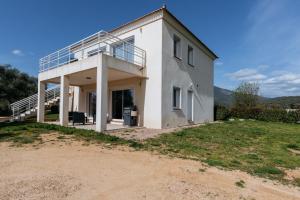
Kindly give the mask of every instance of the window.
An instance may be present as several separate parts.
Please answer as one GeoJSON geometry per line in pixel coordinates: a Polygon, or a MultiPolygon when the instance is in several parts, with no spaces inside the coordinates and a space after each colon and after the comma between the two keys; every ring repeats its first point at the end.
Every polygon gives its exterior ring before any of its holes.
{"type": "Polygon", "coordinates": [[[122,42],[114,45],[113,48],[113,55],[118,58],[131,62],[135,61],[134,60],[134,38],[133,38],[126,40],[126,42],[122,42]]]}
{"type": "Polygon", "coordinates": [[[192,66],[194,65],[193,58],[193,48],[190,46],[188,46],[188,64],[192,66]]]}
{"type": "Polygon", "coordinates": [[[133,38],[131,39],[126,41],[125,45],[124,43],[125,50],[124,55],[125,53],[125,60],[132,62],[134,61],[134,40],[133,38]]]}
{"type": "Polygon", "coordinates": [[[173,108],[176,109],[180,109],[181,107],[181,89],[177,87],[173,87],[173,108]]]}
{"type": "Polygon", "coordinates": [[[175,57],[178,58],[182,59],[181,58],[181,45],[180,38],[178,36],[174,35],[173,42],[173,49],[174,53],[173,51],[175,57]]]}

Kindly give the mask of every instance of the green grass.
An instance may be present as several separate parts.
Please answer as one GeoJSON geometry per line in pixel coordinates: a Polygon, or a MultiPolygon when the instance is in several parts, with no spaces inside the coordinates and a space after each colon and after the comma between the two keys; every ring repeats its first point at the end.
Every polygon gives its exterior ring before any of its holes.
{"type": "Polygon", "coordinates": [[[45,116],[45,121],[58,121],[59,119],[59,114],[53,114],[49,112],[49,114],[48,112],[45,116]]]}
{"type": "MultiPolygon", "coordinates": [[[[4,123],[0,124],[0,141],[9,141],[13,142],[17,144],[23,144],[32,143],[40,140],[40,135],[49,133],[55,131],[67,135],[72,135],[76,138],[89,142],[105,143],[113,145],[126,145],[138,149],[141,147],[140,144],[135,141],[122,139],[118,137],[114,136],[107,135],[90,130],[86,130],[73,128],[69,127],[64,127],[56,125],[39,123],[31,122],[25,122],[21,123],[4,123]]],[[[58,139],[64,139],[63,135],[58,137],[58,139]]]]}
{"type": "Polygon", "coordinates": [[[181,131],[170,134],[165,134],[157,138],[146,140],[144,145],[148,150],[157,151],[163,154],[184,158],[202,161],[210,165],[232,170],[236,169],[244,171],[253,175],[257,175],[262,177],[284,181],[284,169],[294,169],[300,166],[300,156],[290,151],[290,149],[299,149],[300,143],[300,125],[295,124],[277,123],[253,121],[236,122],[226,122],[218,124],[210,124],[194,128],[185,129],[181,131]]]}

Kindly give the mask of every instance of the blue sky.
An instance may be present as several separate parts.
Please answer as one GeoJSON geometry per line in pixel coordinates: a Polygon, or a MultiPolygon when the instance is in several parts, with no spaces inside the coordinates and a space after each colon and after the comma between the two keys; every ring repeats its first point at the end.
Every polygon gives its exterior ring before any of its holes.
{"type": "MultiPolygon", "coordinates": [[[[187,0],[183,1],[167,0],[167,8],[176,16],[221,58],[215,62],[215,85],[225,88],[233,89],[242,81],[258,82],[261,87],[261,94],[267,96],[300,95],[300,1],[296,0],[218,0],[196,1],[187,0]]],[[[23,71],[36,76],[38,72],[38,62],[39,58],[100,30],[109,30],[161,7],[163,0],[133,0],[129,1],[71,0],[0,0],[0,64],[9,63],[23,71]]]]}

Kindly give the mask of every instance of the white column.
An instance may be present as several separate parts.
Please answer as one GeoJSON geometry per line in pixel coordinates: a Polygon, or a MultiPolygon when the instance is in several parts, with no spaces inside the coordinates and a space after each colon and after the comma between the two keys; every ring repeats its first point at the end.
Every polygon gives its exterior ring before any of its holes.
{"type": "Polygon", "coordinates": [[[74,86],[74,94],[73,99],[74,97],[73,104],[73,111],[77,111],[81,112],[80,109],[80,94],[81,96],[80,91],[81,90],[80,86],[74,86]]]}
{"type": "Polygon", "coordinates": [[[37,122],[44,122],[45,106],[45,83],[40,81],[38,81],[38,96],[37,113],[37,122]]]}
{"type": "Polygon", "coordinates": [[[60,85],[60,100],[59,113],[60,125],[64,126],[68,126],[68,121],[69,103],[69,77],[67,76],[61,76],[60,85]]]}
{"type": "Polygon", "coordinates": [[[107,89],[108,85],[107,81],[107,67],[105,61],[103,60],[103,56],[99,56],[99,60],[97,68],[97,76],[96,93],[97,97],[96,104],[96,131],[100,132],[106,130],[107,118],[107,89]]]}

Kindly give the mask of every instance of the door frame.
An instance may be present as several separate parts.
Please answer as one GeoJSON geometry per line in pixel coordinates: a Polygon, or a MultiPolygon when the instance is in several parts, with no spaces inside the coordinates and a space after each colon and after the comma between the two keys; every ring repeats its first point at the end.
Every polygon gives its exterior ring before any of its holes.
{"type": "Polygon", "coordinates": [[[194,120],[194,91],[190,89],[191,90],[187,90],[187,120],[189,120],[193,122],[194,120]],[[190,96],[189,98],[190,93],[191,95],[191,105],[188,104],[190,103],[189,100],[190,96]],[[190,111],[188,110],[191,109],[190,111]],[[190,114],[191,116],[188,115],[190,114]],[[189,113],[190,112],[192,113],[189,113]],[[189,119],[190,118],[192,119],[189,119]]]}

